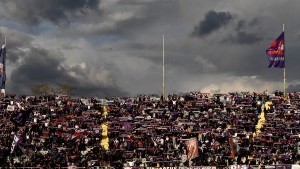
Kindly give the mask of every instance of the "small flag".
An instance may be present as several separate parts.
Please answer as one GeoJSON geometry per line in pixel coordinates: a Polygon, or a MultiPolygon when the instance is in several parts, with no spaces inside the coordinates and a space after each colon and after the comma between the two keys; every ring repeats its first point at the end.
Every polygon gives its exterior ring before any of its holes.
{"type": "Polygon", "coordinates": [[[128,130],[132,130],[132,127],[130,123],[128,122],[123,122],[123,126],[126,131],[128,130]]]}
{"type": "Polygon", "coordinates": [[[33,111],[33,108],[30,108],[26,110],[21,110],[21,111],[17,113],[15,117],[11,118],[11,120],[15,125],[20,126],[24,126],[26,122],[26,121],[29,117],[31,112],[33,111]]]}
{"type": "Polygon", "coordinates": [[[188,150],[188,154],[187,158],[190,159],[191,159],[195,158],[199,156],[198,151],[198,143],[196,137],[192,138],[190,138],[190,139],[186,141],[187,148],[188,150]]]}
{"type": "Polygon", "coordinates": [[[0,88],[1,92],[0,90],[1,95],[5,95],[5,84],[6,78],[5,67],[6,53],[6,49],[5,44],[3,44],[1,49],[0,50],[0,88]]]}
{"type": "Polygon", "coordinates": [[[13,141],[11,147],[11,152],[9,153],[13,153],[16,146],[18,146],[18,145],[20,141],[20,136],[19,136],[15,133],[13,141]]]}
{"type": "Polygon", "coordinates": [[[78,138],[87,134],[87,131],[85,130],[76,132],[74,134],[73,133],[70,139],[72,140],[75,139],[76,140],[78,138]]]}
{"type": "Polygon", "coordinates": [[[235,157],[235,152],[233,139],[231,135],[229,137],[229,142],[231,150],[231,155],[230,155],[232,158],[233,160],[235,157]]]}
{"type": "Polygon", "coordinates": [[[285,60],[284,43],[284,32],[282,32],[278,38],[275,41],[274,40],[266,51],[266,53],[268,57],[269,62],[269,66],[267,67],[274,67],[281,68],[285,68],[285,60]]]}

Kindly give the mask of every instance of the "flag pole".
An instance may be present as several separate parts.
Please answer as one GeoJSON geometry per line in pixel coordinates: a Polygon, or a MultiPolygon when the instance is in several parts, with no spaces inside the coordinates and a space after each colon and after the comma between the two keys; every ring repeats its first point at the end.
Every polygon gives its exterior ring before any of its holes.
{"type": "Polygon", "coordinates": [[[165,77],[164,62],[164,36],[166,35],[163,35],[163,56],[162,60],[163,58],[162,63],[162,96],[164,100],[165,94],[165,85],[164,80],[165,82],[165,77]]]}
{"type": "MultiPolygon", "coordinates": [[[[5,57],[3,54],[4,59],[3,57],[3,72],[2,76],[5,75],[5,70],[6,72],[5,68],[6,70],[5,65],[5,57]]],[[[1,96],[5,96],[5,92],[6,94],[5,89],[5,81],[3,82],[2,80],[2,83],[4,83],[4,89],[1,89],[1,93],[0,91],[1,95],[1,96]]],[[[6,51],[6,36],[4,36],[4,45],[3,45],[6,51]]]]}
{"type": "MultiPolygon", "coordinates": [[[[286,58],[285,53],[285,37],[284,40],[284,44],[283,42],[284,46],[284,51],[283,49],[284,53],[284,60],[285,58],[284,63],[283,78],[284,92],[284,99],[286,96],[286,71],[285,64],[286,60],[285,62],[286,58]]],[[[283,33],[284,31],[284,23],[283,25],[283,33]]]]}

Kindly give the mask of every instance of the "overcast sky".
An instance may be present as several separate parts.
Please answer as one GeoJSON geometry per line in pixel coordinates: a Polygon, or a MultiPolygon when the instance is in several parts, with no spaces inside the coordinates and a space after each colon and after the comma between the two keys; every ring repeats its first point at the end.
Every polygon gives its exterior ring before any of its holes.
{"type": "Polygon", "coordinates": [[[255,91],[260,92],[267,90],[271,92],[275,90],[283,90],[283,69],[277,68],[267,68],[268,63],[265,51],[272,41],[276,39],[282,31],[282,24],[285,24],[286,56],[286,67],[288,90],[300,90],[299,70],[300,71],[298,50],[300,45],[300,30],[299,11],[300,1],[290,0],[163,0],[28,0],[0,0],[0,32],[2,39],[5,35],[7,39],[7,76],[6,89],[8,93],[30,93],[33,85],[46,83],[52,85],[59,83],[71,83],[75,88],[74,94],[81,96],[134,96],[138,94],[160,94],[162,81],[162,36],[165,35],[165,81],[166,93],[177,93],[193,91],[199,91],[208,92],[218,90],[222,92],[241,91],[255,91]]]}

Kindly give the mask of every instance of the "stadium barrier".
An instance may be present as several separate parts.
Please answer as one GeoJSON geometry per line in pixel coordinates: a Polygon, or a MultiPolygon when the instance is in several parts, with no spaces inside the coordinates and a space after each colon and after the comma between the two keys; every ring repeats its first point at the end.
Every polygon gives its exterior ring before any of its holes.
{"type": "Polygon", "coordinates": [[[183,167],[123,167],[123,169],[300,169],[300,165],[282,164],[278,165],[238,165],[222,166],[201,166],[183,167]]]}
{"type": "MultiPolygon", "coordinates": [[[[222,166],[201,166],[183,167],[123,167],[123,169],[300,169],[300,165],[282,164],[280,165],[238,165],[222,166]]],[[[3,169],[5,168],[18,169],[41,169],[44,167],[4,167],[3,169]]],[[[88,167],[88,169],[112,169],[115,167],[92,166],[94,167],[88,167]]],[[[82,167],[71,166],[67,167],[60,167],[59,169],[85,169],[85,167],[82,167]]],[[[0,169],[2,169],[2,167],[0,167],[0,169]]],[[[57,167],[55,168],[58,169],[57,167]]]]}

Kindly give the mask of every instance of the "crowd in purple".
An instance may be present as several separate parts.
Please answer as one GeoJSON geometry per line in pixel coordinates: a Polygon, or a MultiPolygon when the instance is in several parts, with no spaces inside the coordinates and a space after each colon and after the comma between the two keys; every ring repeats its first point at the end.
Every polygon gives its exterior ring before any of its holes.
{"type": "Polygon", "coordinates": [[[47,168],[64,167],[73,164],[79,167],[102,166],[110,166],[116,168],[121,168],[125,166],[161,167],[184,166],[228,166],[233,164],[256,165],[300,164],[300,141],[299,137],[300,129],[300,111],[300,95],[294,91],[284,98],[282,93],[277,91],[273,94],[244,92],[240,93],[214,94],[195,92],[182,95],[170,95],[165,98],[159,97],[142,95],[135,97],[122,98],[118,97],[102,99],[92,98],[73,99],[64,97],[50,96],[33,97],[16,95],[9,95],[1,99],[0,158],[2,167],[12,166],[41,167],[47,168]],[[198,150],[198,156],[190,160],[187,156],[188,150],[185,142],[191,138],[197,138],[198,150]],[[103,138],[101,124],[108,124],[108,131],[109,145],[107,151],[100,143],[103,138]],[[256,126],[263,111],[266,119],[258,133],[256,126]],[[103,114],[104,105],[108,110],[108,116],[103,114]],[[266,102],[272,102],[269,109],[264,106],[266,102]],[[234,144],[229,144],[231,139],[234,144]]]}

